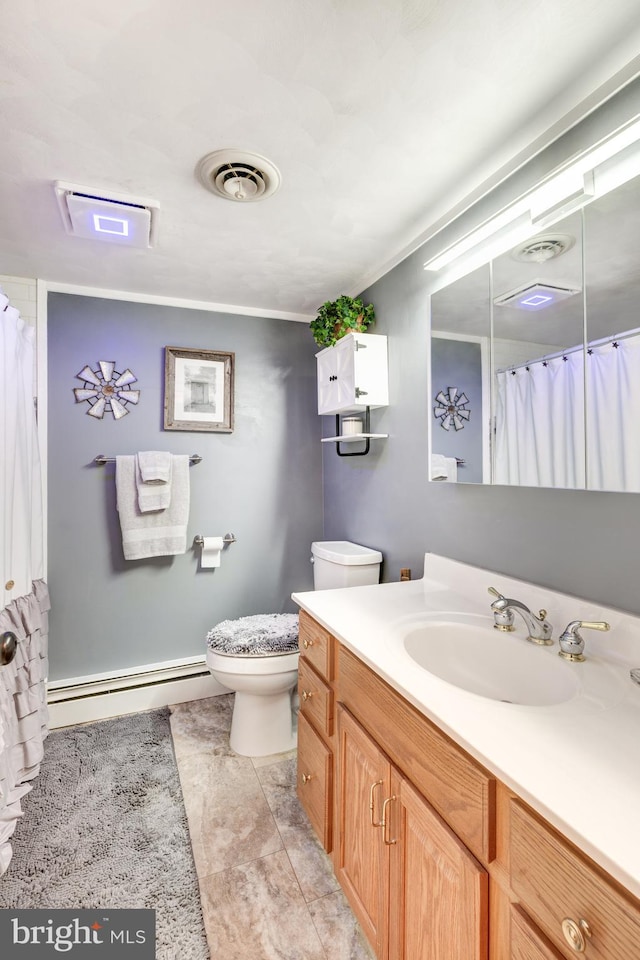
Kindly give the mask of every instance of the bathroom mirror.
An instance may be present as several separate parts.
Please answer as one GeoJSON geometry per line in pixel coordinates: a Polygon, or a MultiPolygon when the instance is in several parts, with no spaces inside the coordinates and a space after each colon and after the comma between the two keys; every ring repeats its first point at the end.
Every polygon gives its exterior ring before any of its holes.
{"type": "Polygon", "coordinates": [[[431,479],[546,487],[640,492],[640,323],[637,318],[640,289],[640,175],[545,229],[540,229],[513,248],[431,295],[431,479]]]}

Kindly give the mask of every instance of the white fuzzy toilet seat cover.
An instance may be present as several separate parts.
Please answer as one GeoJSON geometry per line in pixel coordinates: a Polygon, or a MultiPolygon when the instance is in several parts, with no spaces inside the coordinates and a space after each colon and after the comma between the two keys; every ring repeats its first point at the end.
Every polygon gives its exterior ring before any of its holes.
{"type": "Polygon", "coordinates": [[[207,633],[207,646],[218,653],[234,656],[254,656],[277,655],[298,651],[299,614],[261,614],[220,622],[207,633]]]}

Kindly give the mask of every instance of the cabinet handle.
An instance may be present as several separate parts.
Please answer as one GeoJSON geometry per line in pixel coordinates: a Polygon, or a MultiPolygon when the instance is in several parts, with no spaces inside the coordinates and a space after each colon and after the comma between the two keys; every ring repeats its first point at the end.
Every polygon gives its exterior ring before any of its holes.
{"type": "Polygon", "coordinates": [[[384,780],[378,780],[371,785],[369,802],[370,818],[371,825],[374,827],[380,827],[383,825],[383,821],[376,822],[374,814],[374,794],[376,787],[381,786],[384,780]]]}
{"type": "Polygon", "coordinates": [[[310,691],[303,690],[301,694],[302,701],[306,701],[310,699],[314,694],[314,692],[310,691]]]}
{"type": "Polygon", "coordinates": [[[304,639],[303,640],[303,647],[306,649],[314,645],[314,641],[306,638],[304,639]]]}
{"type": "Polygon", "coordinates": [[[565,918],[562,922],[562,931],[566,941],[575,952],[584,953],[587,945],[587,939],[590,939],[592,935],[589,925],[586,920],[580,918],[577,922],[571,918],[565,918]]]}
{"type": "Polygon", "coordinates": [[[303,784],[307,783],[311,780],[313,775],[311,774],[307,774],[303,773],[302,776],[302,780],[303,784]]]}
{"type": "Polygon", "coordinates": [[[383,838],[385,845],[393,845],[397,843],[397,839],[388,839],[388,832],[389,820],[387,816],[387,807],[389,803],[397,799],[395,795],[392,795],[384,800],[382,808],[382,816],[383,838]]]}

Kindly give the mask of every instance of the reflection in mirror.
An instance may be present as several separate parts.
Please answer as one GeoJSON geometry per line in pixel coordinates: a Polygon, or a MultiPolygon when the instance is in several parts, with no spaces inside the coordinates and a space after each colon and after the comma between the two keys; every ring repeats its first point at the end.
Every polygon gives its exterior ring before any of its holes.
{"type": "MultiPolygon", "coordinates": [[[[640,492],[640,244],[640,175],[590,201],[583,209],[538,232],[509,251],[436,292],[431,298],[431,363],[432,447],[431,479],[577,489],[640,492]]],[[[629,169],[631,177],[638,169],[638,156],[629,169]]]]}
{"type": "Polygon", "coordinates": [[[493,477],[495,483],[579,489],[585,488],[584,362],[584,309],[582,263],[582,213],[578,212],[553,226],[552,230],[540,232],[493,261],[493,315],[494,422],[493,477]]]}
{"type": "Polygon", "coordinates": [[[433,295],[431,299],[431,361],[432,409],[431,479],[447,481],[490,482],[489,470],[490,458],[487,426],[490,415],[489,384],[489,366],[491,323],[490,298],[490,267],[485,265],[433,295]]]}
{"type": "Polygon", "coordinates": [[[584,211],[585,273],[588,348],[586,360],[587,382],[587,482],[589,489],[640,492],[640,323],[638,317],[640,292],[640,176],[589,204],[584,211]]]}

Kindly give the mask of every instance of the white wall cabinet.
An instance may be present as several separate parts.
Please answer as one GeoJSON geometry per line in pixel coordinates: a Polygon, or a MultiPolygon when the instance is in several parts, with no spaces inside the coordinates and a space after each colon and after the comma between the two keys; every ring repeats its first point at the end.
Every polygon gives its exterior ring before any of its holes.
{"type": "Polygon", "coordinates": [[[316,355],[317,365],[318,414],[326,415],[365,411],[367,407],[379,407],[388,405],[387,337],[383,335],[363,334],[347,334],[333,346],[325,349],[316,355]]]}

